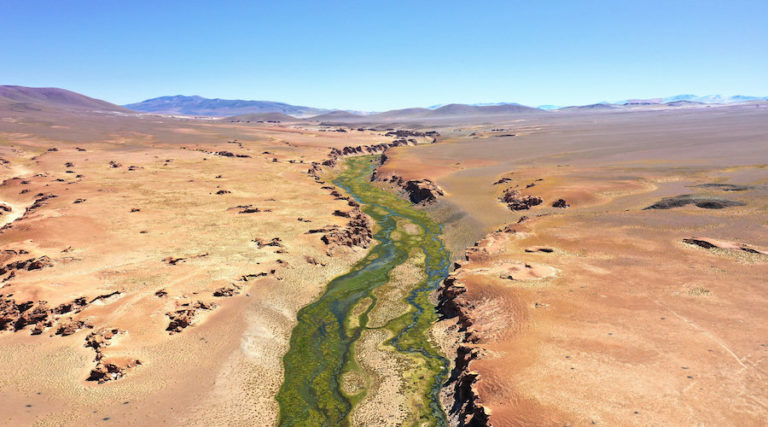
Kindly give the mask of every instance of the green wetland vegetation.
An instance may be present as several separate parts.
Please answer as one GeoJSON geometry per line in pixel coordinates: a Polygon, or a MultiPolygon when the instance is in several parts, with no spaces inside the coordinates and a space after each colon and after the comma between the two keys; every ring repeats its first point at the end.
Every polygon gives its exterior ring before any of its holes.
{"type": "Polygon", "coordinates": [[[449,363],[429,337],[429,329],[438,318],[429,297],[448,272],[451,257],[440,239],[441,227],[427,215],[396,195],[372,184],[369,177],[378,163],[377,155],[347,159],[345,170],[334,179],[334,183],[360,202],[363,209],[377,224],[375,238],[378,243],[347,273],[332,280],[318,300],[299,311],[297,324],[292,333],[289,352],[284,356],[285,378],[277,397],[280,407],[280,426],[333,426],[391,420],[394,415],[400,423],[407,425],[446,425],[446,419],[438,398],[440,388],[448,373],[449,363]]]}

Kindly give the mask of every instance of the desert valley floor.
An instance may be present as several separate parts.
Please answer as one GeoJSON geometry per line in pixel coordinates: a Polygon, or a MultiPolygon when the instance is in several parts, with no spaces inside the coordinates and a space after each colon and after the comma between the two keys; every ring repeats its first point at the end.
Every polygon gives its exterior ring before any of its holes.
{"type": "Polygon", "coordinates": [[[371,122],[341,117],[317,121],[259,116],[217,120],[136,113],[74,94],[47,98],[7,93],[0,97],[0,388],[0,425],[39,425],[274,425],[282,415],[277,396],[286,377],[284,362],[300,310],[320,300],[330,282],[373,258],[387,214],[374,212],[365,200],[389,201],[400,215],[386,236],[410,251],[363,304],[352,307],[345,327],[365,326],[356,345],[358,374],[334,379],[350,400],[352,425],[416,425],[407,415],[413,407],[430,413],[417,392],[437,371],[394,350],[381,311],[409,312],[403,302],[437,252],[449,254],[451,273],[428,295],[435,320],[421,335],[449,363],[437,393],[450,425],[761,425],[768,414],[768,104],[613,111],[578,110],[475,117],[467,114],[436,118],[395,116],[371,122]],[[376,196],[350,196],[343,173],[369,162],[374,175],[357,189],[376,196]],[[444,247],[419,240],[429,232],[440,233],[444,247]],[[357,380],[368,392],[354,396],[357,380]]]}

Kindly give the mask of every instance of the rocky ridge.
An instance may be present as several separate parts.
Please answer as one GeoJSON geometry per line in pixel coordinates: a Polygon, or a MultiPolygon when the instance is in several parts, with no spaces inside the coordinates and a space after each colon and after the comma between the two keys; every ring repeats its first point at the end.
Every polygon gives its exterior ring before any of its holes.
{"type": "MultiPolygon", "coordinates": [[[[332,225],[321,228],[308,230],[307,234],[321,234],[321,239],[328,247],[327,255],[332,256],[337,247],[356,247],[367,248],[373,240],[372,224],[370,219],[362,211],[356,201],[349,197],[343,195],[333,186],[323,185],[322,189],[330,191],[330,195],[337,200],[346,200],[353,209],[349,212],[335,211],[334,216],[349,218],[349,222],[343,227],[332,225]]],[[[436,142],[439,135],[436,131],[421,132],[406,130],[390,130],[385,136],[398,138],[391,142],[371,145],[347,146],[340,148],[332,148],[328,154],[327,159],[321,162],[312,162],[307,172],[318,183],[325,184],[320,175],[324,169],[336,167],[343,157],[382,153],[382,163],[387,160],[385,153],[389,148],[419,144],[413,137],[432,137],[432,143],[436,142]]],[[[434,201],[445,193],[438,186],[428,179],[406,181],[399,177],[392,177],[388,182],[398,185],[407,193],[412,203],[429,203],[434,201]]],[[[370,180],[377,180],[377,175],[375,170],[370,180]]]]}
{"type": "MultiPolygon", "coordinates": [[[[463,264],[457,261],[454,265],[454,271],[448,275],[437,291],[438,309],[444,319],[456,319],[460,334],[460,342],[456,350],[456,356],[454,360],[454,367],[446,386],[453,390],[450,394],[453,400],[451,407],[447,408],[450,417],[461,426],[486,426],[490,425],[489,413],[483,405],[475,386],[479,378],[478,374],[471,369],[472,361],[483,357],[483,350],[478,344],[482,340],[473,328],[474,320],[471,314],[474,308],[472,304],[463,295],[468,291],[459,278],[463,264]]],[[[488,252],[485,244],[494,241],[506,234],[515,234],[515,230],[510,224],[492,233],[476,243],[465,251],[465,260],[469,262],[484,258],[488,252]]]]}

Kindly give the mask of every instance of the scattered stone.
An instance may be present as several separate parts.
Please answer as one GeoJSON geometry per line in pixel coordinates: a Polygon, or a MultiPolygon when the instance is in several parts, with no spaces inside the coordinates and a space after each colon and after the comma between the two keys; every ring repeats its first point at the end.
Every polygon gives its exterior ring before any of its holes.
{"type": "Polygon", "coordinates": [[[220,287],[214,291],[213,296],[218,297],[231,297],[235,295],[240,293],[240,288],[237,284],[233,284],[229,287],[220,287]]]}
{"type": "Polygon", "coordinates": [[[327,264],[323,263],[322,263],[315,258],[307,255],[306,257],[305,255],[305,260],[308,264],[315,265],[319,265],[324,266],[327,264]]]}
{"type": "Polygon", "coordinates": [[[532,248],[527,248],[526,247],[525,252],[530,253],[540,252],[545,253],[551,253],[555,251],[551,248],[545,247],[530,247],[532,248]]]}
{"type": "Polygon", "coordinates": [[[182,257],[177,258],[171,257],[170,256],[163,259],[164,262],[170,265],[175,265],[180,262],[185,261],[186,258],[182,258],[182,257]]]}
{"type": "Polygon", "coordinates": [[[239,211],[239,214],[246,214],[264,212],[271,212],[271,209],[259,209],[258,207],[254,207],[246,206],[248,207],[243,207],[243,209],[239,211]]]}
{"type": "Polygon", "coordinates": [[[257,243],[257,247],[260,249],[266,246],[269,246],[278,247],[282,248],[283,246],[279,237],[275,237],[268,241],[266,241],[261,238],[255,238],[251,241],[257,243]]]}

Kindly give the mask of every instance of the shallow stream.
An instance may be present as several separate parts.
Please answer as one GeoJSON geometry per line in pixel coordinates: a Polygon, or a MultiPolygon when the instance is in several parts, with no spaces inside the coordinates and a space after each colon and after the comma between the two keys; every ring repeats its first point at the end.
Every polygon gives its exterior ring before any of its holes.
{"type": "Polygon", "coordinates": [[[446,418],[439,402],[439,390],[447,375],[449,363],[429,337],[429,329],[437,319],[434,305],[430,301],[430,295],[448,273],[450,257],[440,238],[441,227],[424,212],[414,208],[409,202],[371,183],[370,177],[379,160],[377,155],[347,159],[344,171],[334,179],[334,183],[356,199],[377,225],[374,237],[378,243],[347,273],[332,280],[318,300],[300,310],[297,324],[292,333],[289,350],[284,357],[284,382],[277,397],[280,407],[280,426],[331,426],[356,424],[350,420],[357,406],[373,399],[405,399],[407,407],[392,408],[406,425],[446,425],[446,418]],[[374,329],[385,331],[388,338],[377,347],[386,355],[388,351],[400,367],[398,396],[373,395],[388,373],[372,368],[356,352],[356,345],[374,329]],[[418,279],[407,282],[408,289],[393,289],[405,296],[395,302],[383,297],[380,288],[401,286],[392,277],[392,270],[405,263],[419,268],[418,279]],[[368,328],[369,319],[375,309],[377,313],[390,313],[384,324],[368,328]]]}

